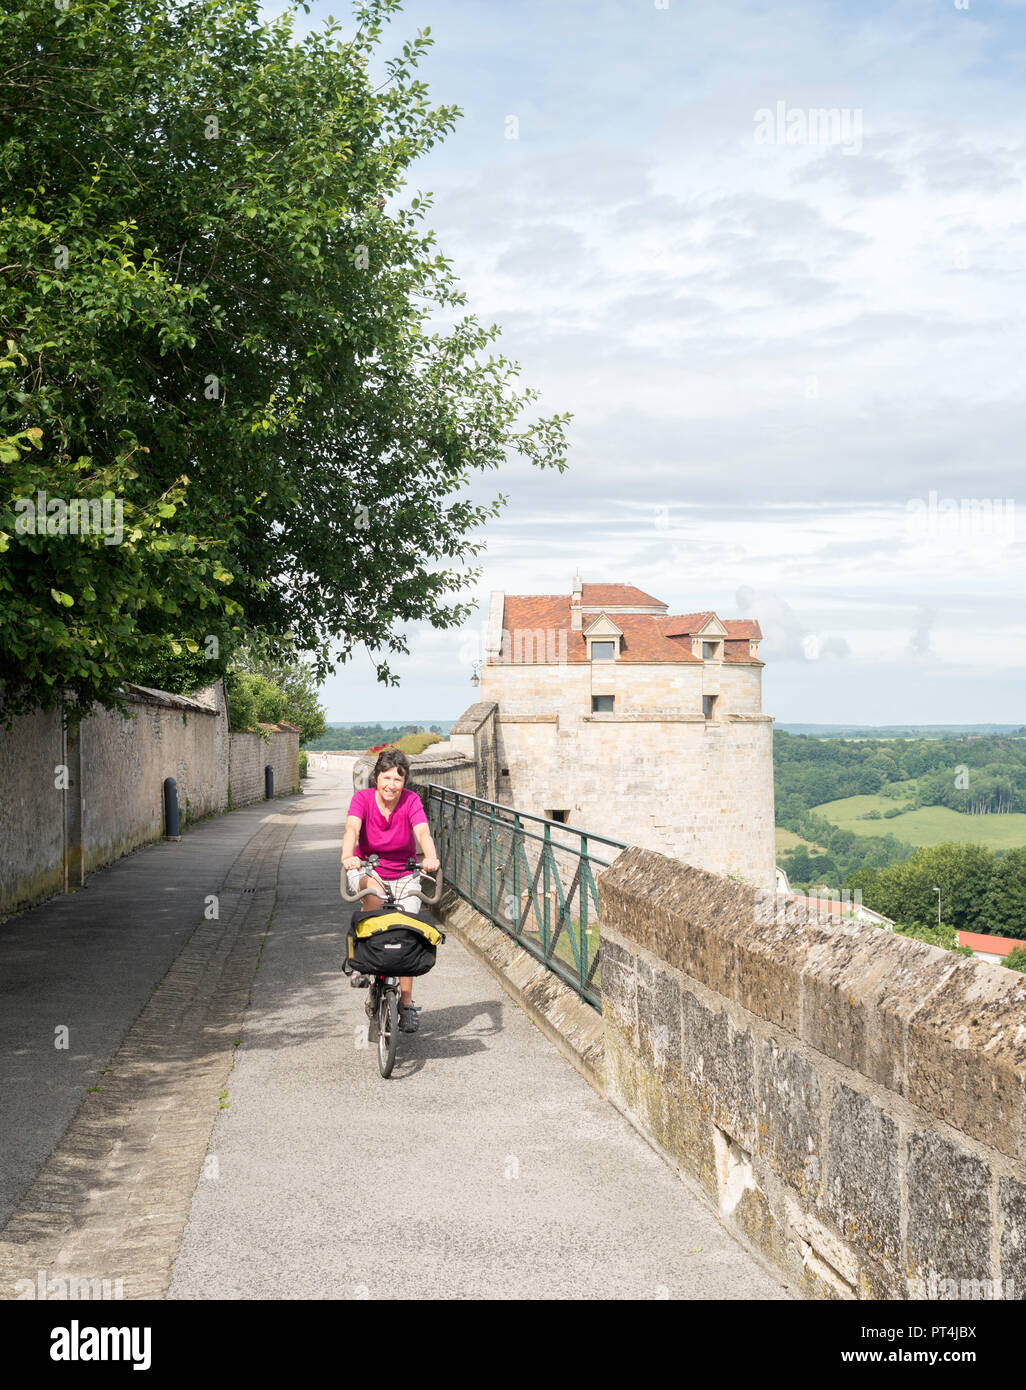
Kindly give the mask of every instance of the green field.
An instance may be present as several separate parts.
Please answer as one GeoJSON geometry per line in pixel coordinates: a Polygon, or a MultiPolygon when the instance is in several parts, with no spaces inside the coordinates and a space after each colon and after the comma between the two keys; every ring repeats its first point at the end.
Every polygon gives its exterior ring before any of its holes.
{"type": "Polygon", "coordinates": [[[811,853],[821,854],[825,852],[822,848],[791,831],[779,826],[775,828],[776,844],[776,851],[778,856],[794,849],[800,845],[805,845],[811,853]]]}
{"type": "Polygon", "coordinates": [[[1026,845],[1026,813],[971,816],[944,807],[934,806],[919,808],[889,819],[884,819],[882,813],[896,804],[893,799],[876,795],[857,795],[815,806],[812,810],[839,827],[860,835],[879,836],[892,833],[900,839],[915,846],[932,846],[947,842],[980,843],[994,850],[1026,845]],[[864,820],[859,818],[871,809],[881,811],[881,819],[864,820]]]}

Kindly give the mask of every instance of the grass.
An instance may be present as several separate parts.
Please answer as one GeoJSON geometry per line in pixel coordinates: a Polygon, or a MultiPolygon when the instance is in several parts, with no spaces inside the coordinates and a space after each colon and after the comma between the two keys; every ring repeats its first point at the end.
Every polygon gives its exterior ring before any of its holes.
{"type": "Polygon", "coordinates": [[[892,799],[874,795],[861,795],[821,804],[813,808],[813,813],[824,817],[839,827],[860,835],[879,836],[892,833],[900,839],[915,846],[934,846],[945,842],[982,843],[992,850],[1005,849],[1026,845],[1026,814],[1020,813],[971,816],[943,807],[931,806],[905,812],[887,820],[882,813],[896,804],[892,799]],[[876,809],[881,813],[881,819],[861,820],[865,812],[876,809]]]}
{"type": "Polygon", "coordinates": [[[823,848],[782,827],[776,827],[775,831],[776,841],[776,851],[778,855],[791,851],[800,845],[806,846],[810,853],[821,854],[827,852],[823,848]]]}
{"type": "MultiPolygon", "coordinates": [[[[557,938],[553,954],[558,961],[568,969],[572,977],[577,978],[577,968],[568,928],[564,927],[557,938]]],[[[599,948],[599,923],[589,918],[589,928],[591,935],[585,937],[587,952],[588,969],[599,948]]],[[[540,951],[541,947],[540,934],[525,930],[520,939],[529,939],[540,951]]],[[[590,987],[600,994],[601,988],[601,962],[592,978],[590,987]]],[[[578,919],[572,917],[572,926],[576,939],[580,926],[578,919]]],[[[555,931],[557,923],[553,920],[551,931],[555,931]]]]}

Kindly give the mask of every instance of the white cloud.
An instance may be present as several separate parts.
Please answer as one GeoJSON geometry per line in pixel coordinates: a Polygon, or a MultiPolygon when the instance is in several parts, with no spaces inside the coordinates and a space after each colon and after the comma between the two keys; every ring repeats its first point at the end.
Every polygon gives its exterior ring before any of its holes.
{"type": "MultiPolygon", "coordinates": [[[[463,279],[472,311],[503,326],[502,348],[543,392],[542,411],[573,410],[571,469],[562,476],[518,464],[474,482],[475,498],[508,491],[512,505],[488,528],[481,601],[492,587],[527,593],[565,591],[576,563],[588,579],[626,578],[685,611],[712,606],[730,617],[741,590],[767,632],[766,708],[787,720],[878,720],[1007,719],[1020,696],[1022,539],[912,532],[908,504],[928,496],[1014,498],[1020,486],[1023,420],[1019,363],[1026,355],[1021,304],[1026,248],[1020,191],[1026,162],[1017,101],[1026,46],[1021,5],[872,7],[673,0],[667,11],[625,0],[408,0],[390,33],[403,37],[428,22],[438,43],[422,69],[434,99],[462,103],[466,119],[412,174],[412,185],[436,190],[431,224],[463,279]],[[754,143],[753,114],[781,99],[795,108],[858,108],[863,118],[862,151],[754,143]],[[502,138],[507,114],[520,117],[520,139],[502,138]]],[[[473,693],[433,637],[417,637],[400,693],[342,677],[336,717],[361,718],[369,708],[434,717],[459,714],[473,693]]]]}

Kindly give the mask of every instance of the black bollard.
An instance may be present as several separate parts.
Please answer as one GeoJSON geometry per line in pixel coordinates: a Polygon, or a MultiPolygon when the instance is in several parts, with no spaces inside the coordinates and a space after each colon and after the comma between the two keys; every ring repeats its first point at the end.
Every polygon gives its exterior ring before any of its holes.
{"type": "Polygon", "coordinates": [[[270,765],[265,765],[265,799],[273,799],[274,795],[274,778],[273,767],[270,765]]]}
{"type": "Polygon", "coordinates": [[[180,839],[178,798],[176,778],[168,777],[163,784],[165,831],[165,838],[176,840],[180,839]]]}

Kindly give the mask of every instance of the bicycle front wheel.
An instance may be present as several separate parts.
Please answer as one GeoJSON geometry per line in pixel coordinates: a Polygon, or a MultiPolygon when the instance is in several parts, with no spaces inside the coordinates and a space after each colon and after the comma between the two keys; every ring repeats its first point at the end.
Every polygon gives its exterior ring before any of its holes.
{"type": "Polygon", "coordinates": [[[378,1046],[379,1068],[382,1076],[387,1079],[392,1073],[397,1051],[399,1030],[397,997],[395,988],[382,991],[378,1014],[378,1046]]]}

